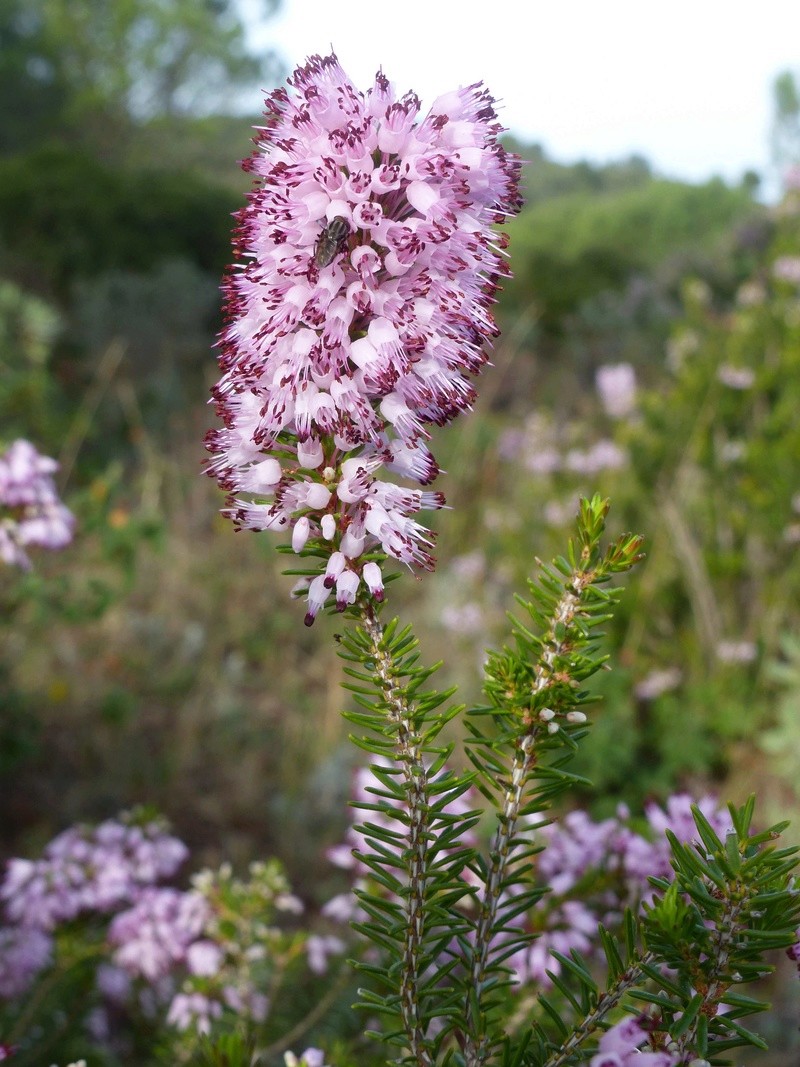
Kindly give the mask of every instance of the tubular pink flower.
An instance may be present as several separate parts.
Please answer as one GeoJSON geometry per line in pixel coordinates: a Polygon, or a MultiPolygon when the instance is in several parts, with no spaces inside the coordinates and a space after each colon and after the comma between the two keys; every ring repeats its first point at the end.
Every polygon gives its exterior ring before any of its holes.
{"type": "MultiPolygon", "coordinates": [[[[426,445],[430,424],[443,425],[471,406],[476,394],[471,378],[487,363],[486,347],[498,333],[491,312],[499,280],[509,274],[503,255],[505,240],[493,227],[518,210],[519,162],[502,148],[492,98],[479,83],[439,97],[426,116],[413,92],[397,98],[381,71],[366,94],[357,90],[332,56],[313,57],[267,100],[266,119],[248,166],[257,182],[239,216],[235,239],[236,262],[225,281],[227,324],[220,339],[222,377],[213,392],[223,427],[208,433],[209,472],[229,494],[227,511],[239,528],[294,531],[293,548],[343,554],[348,563],[335,580],[338,608],[383,585],[364,579],[365,555],[383,553],[415,567],[433,568],[432,535],[415,519],[421,511],[443,507],[443,496],[399,487],[378,478],[381,467],[419,486],[431,483],[439,470],[426,445]]],[[[310,581],[308,621],[322,608],[329,585],[310,581]]]]}

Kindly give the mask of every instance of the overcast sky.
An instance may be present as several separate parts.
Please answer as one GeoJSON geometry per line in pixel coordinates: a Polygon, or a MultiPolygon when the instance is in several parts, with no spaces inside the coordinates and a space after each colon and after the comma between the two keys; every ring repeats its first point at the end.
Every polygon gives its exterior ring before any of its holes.
{"type": "Polygon", "coordinates": [[[310,54],[335,50],[345,70],[361,89],[367,89],[379,65],[398,90],[414,89],[426,104],[452,88],[482,79],[502,105],[501,119],[514,133],[543,145],[550,156],[566,162],[584,158],[600,162],[640,152],[663,174],[699,181],[717,174],[736,181],[748,167],[764,174],[768,165],[772,81],[785,68],[800,74],[800,0],[672,0],[656,4],[651,0],[438,0],[284,0],[281,13],[264,25],[256,41],[276,47],[292,68],[310,54]]]}

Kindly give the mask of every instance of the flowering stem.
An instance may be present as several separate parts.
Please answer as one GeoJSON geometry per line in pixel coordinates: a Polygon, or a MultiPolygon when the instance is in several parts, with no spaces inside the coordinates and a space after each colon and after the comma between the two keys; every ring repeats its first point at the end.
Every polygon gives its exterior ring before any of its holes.
{"type": "Polygon", "coordinates": [[[466,1057],[467,1067],[474,1067],[484,1061],[488,1053],[489,1040],[483,1029],[480,1017],[475,1018],[475,1013],[480,1010],[480,992],[488,969],[489,955],[501,892],[514,842],[516,827],[525,787],[534,761],[533,747],[536,735],[532,732],[522,738],[514,758],[509,786],[505,794],[502,813],[498,814],[498,824],[491,852],[491,863],[485,886],[481,911],[476,931],[476,949],[472,964],[469,989],[472,993],[467,1002],[467,1017],[471,1024],[467,1038],[466,1057]]]}
{"type": "MultiPolygon", "coordinates": [[[[721,917],[711,935],[711,942],[715,950],[713,954],[716,975],[729,974],[732,952],[741,929],[741,918],[750,901],[746,895],[737,899],[728,899],[721,917]]],[[[677,1050],[684,1055],[697,1049],[699,1022],[701,1017],[709,1018],[716,1015],[719,1003],[723,1000],[725,993],[732,983],[718,977],[709,979],[698,966],[695,988],[703,994],[703,1007],[683,1034],[678,1039],[677,1050]]],[[[741,885],[735,889],[741,891],[741,885]]]]}
{"type": "MultiPolygon", "coordinates": [[[[516,742],[506,789],[490,856],[490,865],[484,888],[481,911],[477,926],[465,1014],[470,1025],[466,1039],[465,1060],[468,1067],[477,1067],[488,1058],[492,1042],[486,1030],[482,998],[487,976],[492,969],[490,951],[505,952],[505,946],[495,938],[502,887],[506,882],[513,856],[519,814],[522,808],[526,789],[536,762],[535,747],[541,728],[540,723],[528,721],[527,730],[516,742]]],[[[573,626],[581,604],[583,591],[596,579],[595,569],[575,567],[551,615],[547,634],[543,640],[541,653],[534,667],[534,676],[527,698],[534,699],[553,686],[557,663],[568,653],[573,641],[573,626]]],[[[509,699],[513,700],[521,694],[508,692],[509,699]]],[[[551,709],[547,723],[555,720],[551,709]]]]}
{"type": "Polygon", "coordinates": [[[577,1024],[569,1038],[556,1053],[547,1059],[541,1067],[561,1067],[572,1062],[572,1057],[583,1042],[587,1038],[596,1030],[599,1023],[620,1001],[626,992],[640,980],[646,968],[655,962],[655,954],[648,951],[642,957],[631,964],[618,978],[611,989],[605,991],[599,998],[593,1011],[584,1018],[581,1023],[577,1024]]]}
{"type": "Polygon", "coordinates": [[[361,600],[360,605],[361,617],[369,645],[375,673],[375,680],[383,695],[389,720],[394,728],[396,740],[396,760],[402,764],[408,799],[408,893],[405,904],[406,924],[400,984],[401,1015],[412,1055],[420,1067],[427,1067],[431,1062],[418,1009],[419,961],[422,945],[425,915],[424,906],[427,868],[428,778],[422,755],[419,737],[414,724],[414,710],[394,677],[392,657],[386,646],[383,629],[372,602],[361,600]]]}

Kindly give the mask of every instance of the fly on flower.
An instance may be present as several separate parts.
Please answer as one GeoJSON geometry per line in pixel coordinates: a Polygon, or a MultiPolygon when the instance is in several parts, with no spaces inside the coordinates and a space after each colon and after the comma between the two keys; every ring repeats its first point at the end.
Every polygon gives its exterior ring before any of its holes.
{"type": "Polygon", "coordinates": [[[350,226],[345,218],[338,216],[332,219],[322,231],[315,245],[314,262],[317,267],[323,268],[331,264],[342,249],[350,233],[350,226]]]}

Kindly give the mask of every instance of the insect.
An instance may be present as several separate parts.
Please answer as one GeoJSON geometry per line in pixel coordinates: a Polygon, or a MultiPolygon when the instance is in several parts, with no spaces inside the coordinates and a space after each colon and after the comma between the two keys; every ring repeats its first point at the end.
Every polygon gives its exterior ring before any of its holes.
{"type": "Polygon", "coordinates": [[[316,243],[314,253],[314,262],[317,267],[325,267],[332,263],[341,250],[350,233],[350,225],[344,217],[336,216],[329,222],[321,232],[316,243]]]}

